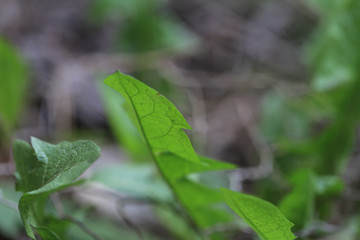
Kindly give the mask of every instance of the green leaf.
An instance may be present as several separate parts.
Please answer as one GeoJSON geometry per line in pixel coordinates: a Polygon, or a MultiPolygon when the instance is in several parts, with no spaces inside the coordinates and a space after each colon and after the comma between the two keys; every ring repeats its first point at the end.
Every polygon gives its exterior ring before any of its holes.
{"type": "Polygon", "coordinates": [[[65,142],[55,145],[44,142],[32,136],[31,141],[33,148],[26,142],[17,140],[14,144],[13,149],[14,158],[16,166],[17,190],[24,192],[19,203],[19,210],[28,236],[35,240],[35,236],[31,226],[38,227],[44,227],[37,225],[42,221],[37,217],[40,213],[33,212],[32,207],[39,200],[43,200],[51,193],[79,183],[79,181],[73,182],[100,156],[100,148],[92,142],[82,140],[71,143],[65,142]]]}
{"type": "Polygon", "coordinates": [[[158,92],[132,77],[121,73],[118,71],[109,77],[105,81],[105,83],[120,93],[131,105],[134,111],[141,130],[153,154],[156,155],[163,152],[171,152],[180,156],[189,161],[200,162],[188,138],[183,129],[192,129],[174,105],[158,92]]]}
{"type": "Polygon", "coordinates": [[[296,238],[291,231],[291,227],[295,224],[292,223],[284,217],[278,208],[270,203],[261,199],[248,195],[240,193],[234,192],[228,189],[222,188],[221,190],[225,199],[225,200],[232,210],[238,214],[245,222],[249,224],[256,233],[264,240],[291,240],[296,238]]]}
{"type": "Polygon", "coordinates": [[[1,131],[10,132],[15,125],[19,116],[19,114],[22,108],[27,84],[26,68],[22,60],[15,49],[8,43],[0,38],[0,87],[1,91],[0,98],[0,139],[1,137],[1,131]]]}
{"type": "MultiPolygon", "coordinates": [[[[49,215],[44,217],[44,222],[46,222],[46,226],[44,226],[40,227],[42,231],[40,234],[39,229],[38,227],[34,227],[43,240],[48,239],[56,239],[57,236],[60,240],[72,239],[68,237],[68,233],[69,229],[75,225],[75,224],[65,217],[65,218],[58,219],[55,215],[49,215]],[[51,238],[51,235],[55,235],[56,237],[51,238]],[[49,237],[45,238],[47,234],[49,237]]],[[[72,211],[71,216],[72,216],[76,213],[72,211]]]]}
{"type": "Polygon", "coordinates": [[[193,173],[235,168],[235,165],[220,162],[210,159],[197,156],[188,138],[183,129],[190,129],[190,127],[184,118],[172,103],[159,93],[134,78],[116,71],[104,81],[107,84],[123,95],[124,97],[132,107],[137,118],[137,123],[161,173],[194,222],[200,227],[208,227],[220,222],[226,222],[231,220],[231,216],[218,205],[223,202],[221,194],[218,190],[203,185],[190,178],[193,173]]]}
{"type": "Polygon", "coordinates": [[[222,208],[220,204],[223,203],[223,198],[221,194],[217,189],[206,186],[191,179],[191,174],[208,171],[231,169],[235,168],[234,165],[221,162],[200,156],[199,158],[200,162],[191,162],[176,155],[171,153],[162,153],[157,159],[159,167],[164,176],[172,188],[177,197],[198,226],[203,228],[212,226],[220,222],[228,222],[232,220],[232,217],[228,213],[225,208],[222,208]]]}
{"type": "Polygon", "coordinates": [[[61,240],[59,236],[53,231],[49,228],[45,227],[34,227],[41,238],[41,239],[46,240],[61,240]]]}

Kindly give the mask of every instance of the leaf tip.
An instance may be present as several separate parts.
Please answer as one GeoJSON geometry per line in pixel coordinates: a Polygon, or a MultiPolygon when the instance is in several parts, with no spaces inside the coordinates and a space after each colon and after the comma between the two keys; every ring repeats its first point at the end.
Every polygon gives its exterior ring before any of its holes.
{"type": "Polygon", "coordinates": [[[33,136],[30,136],[30,141],[32,145],[38,143],[42,141],[40,139],[33,136]]]}

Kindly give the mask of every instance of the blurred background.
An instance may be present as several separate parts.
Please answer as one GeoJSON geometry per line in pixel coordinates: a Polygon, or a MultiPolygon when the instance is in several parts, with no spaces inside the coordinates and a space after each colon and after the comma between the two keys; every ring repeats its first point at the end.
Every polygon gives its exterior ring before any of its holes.
{"type": "MultiPolygon", "coordinates": [[[[358,121],[360,117],[360,2],[353,0],[222,0],[62,0],[44,1],[0,0],[0,185],[1,189],[0,222],[0,239],[26,239],[19,214],[11,208],[20,196],[14,189],[14,168],[10,145],[15,138],[28,140],[31,135],[53,143],[65,140],[91,139],[101,146],[102,156],[84,175],[90,179],[88,184],[55,194],[52,199],[65,213],[70,213],[79,223],[69,229],[70,239],[155,239],[196,239],[194,231],[174,209],[172,196],[153,165],[139,136],[122,106],[123,99],[103,83],[104,78],[117,70],[132,75],[160,92],[175,104],[193,128],[188,134],[196,151],[200,154],[236,164],[240,168],[236,170],[200,176],[202,182],[215,186],[225,186],[263,198],[275,204],[296,226],[292,228],[300,239],[359,239],[360,161],[359,163],[358,121]]],[[[207,234],[215,239],[257,239],[254,233],[238,218],[228,225],[209,230],[207,234]]]]}

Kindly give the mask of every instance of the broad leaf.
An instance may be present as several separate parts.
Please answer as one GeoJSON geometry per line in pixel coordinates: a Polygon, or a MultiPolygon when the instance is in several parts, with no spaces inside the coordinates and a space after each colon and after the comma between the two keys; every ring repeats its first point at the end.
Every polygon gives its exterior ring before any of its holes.
{"type": "Polygon", "coordinates": [[[44,226],[37,226],[42,220],[37,218],[32,209],[37,200],[43,200],[51,193],[75,184],[80,182],[74,182],[99,156],[100,152],[100,148],[92,142],[82,140],[71,143],[69,142],[63,142],[57,145],[53,145],[42,141],[36,138],[32,138],[31,141],[33,148],[27,143],[23,141],[15,141],[13,149],[14,158],[16,166],[17,190],[24,192],[19,203],[19,210],[28,236],[35,240],[35,236],[31,226],[38,228],[44,226]]]}
{"type": "Polygon", "coordinates": [[[234,192],[228,189],[222,188],[221,190],[225,199],[225,200],[232,210],[238,214],[244,221],[250,225],[263,240],[290,240],[295,239],[295,235],[291,232],[291,228],[294,224],[285,218],[277,207],[268,202],[250,195],[234,192]]]}
{"type": "Polygon", "coordinates": [[[150,147],[151,152],[155,155],[164,152],[171,152],[180,156],[189,161],[200,162],[188,138],[183,129],[192,129],[174,105],[158,92],[132,77],[121,73],[118,71],[106,79],[105,83],[123,95],[123,96],[132,106],[137,118],[141,131],[150,147]]]}
{"type": "Polygon", "coordinates": [[[124,97],[132,107],[137,118],[137,124],[153,156],[162,175],[172,189],[177,198],[186,209],[188,213],[197,226],[202,227],[208,227],[220,222],[225,222],[231,220],[231,216],[225,211],[218,206],[223,200],[220,192],[196,182],[189,177],[192,173],[236,168],[234,165],[220,162],[206,158],[197,156],[188,138],[183,129],[190,129],[190,127],[184,118],[172,103],[159,93],[141,82],[127,75],[117,72],[105,79],[106,83],[124,96],[124,97]]]}

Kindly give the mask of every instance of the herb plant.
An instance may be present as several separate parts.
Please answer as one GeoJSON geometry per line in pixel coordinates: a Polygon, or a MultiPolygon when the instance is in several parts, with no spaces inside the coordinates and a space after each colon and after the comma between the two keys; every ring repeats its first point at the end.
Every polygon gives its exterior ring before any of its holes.
{"type": "MultiPolygon", "coordinates": [[[[232,222],[233,218],[229,211],[221,206],[225,202],[257,232],[263,240],[290,240],[296,238],[290,230],[293,224],[286,219],[275,206],[270,203],[252,196],[223,189],[212,188],[194,180],[191,175],[195,173],[210,171],[235,169],[235,165],[210,159],[196,154],[189,139],[183,130],[191,128],[181,114],[174,105],[158,92],[130,76],[117,72],[105,79],[105,83],[120,93],[130,105],[134,115],[135,124],[139,130],[162,177],[170,188],[177,201],[181,204],[190,223],[195,230],[197,238],[202,239],[215,238],[204,234],[204,230],[219,224],[232,222]]],[[[16,167],[16,190],[24,192],[19,201],[19,211],[27,234],[31,239],[36,239],[34,231],[43,239],[67,239],[66,234],[58,229],[53,227],[54,223],[66,226],[71,223],[64,224],[64,219],[58,219],[45,211],[46,205],[50,194],[83,182],[75,180],[99,157],[100,149],[97,145],[89,141],[64,142],[54,145],[31,137],[31,146],[26,142],[17,140],[14,144],[13,150],[16,167]]]]}
{"type": "Polygon", "coordinates": [[[171,188],[176,198],[180,201],[187,213],[198,228],[203,229],[224,222],[231,221],[231,217],[223,210],[218,208],[216,204],[226,201],[229,206],[237,213],[259,234],[262,239],[270,240],[274,239],[295,239],[290,230],[293,224],[286,219],[277,208],[270,203],[248,195],[240,194],[224,189],[223,194],[217,189],[212,189],[191,180],[190,174],[199,172],[219,170],[234,169],[234,165],[205,158],[196,154],[188,138],[182,129],[190,129],[189,125],[174,105],[158,92],[132,77],[121,73],[117,72],[105,79],[105,83],[120,93],[130,105],[133,111],[137,125],[161,174],[171,188]]]}

